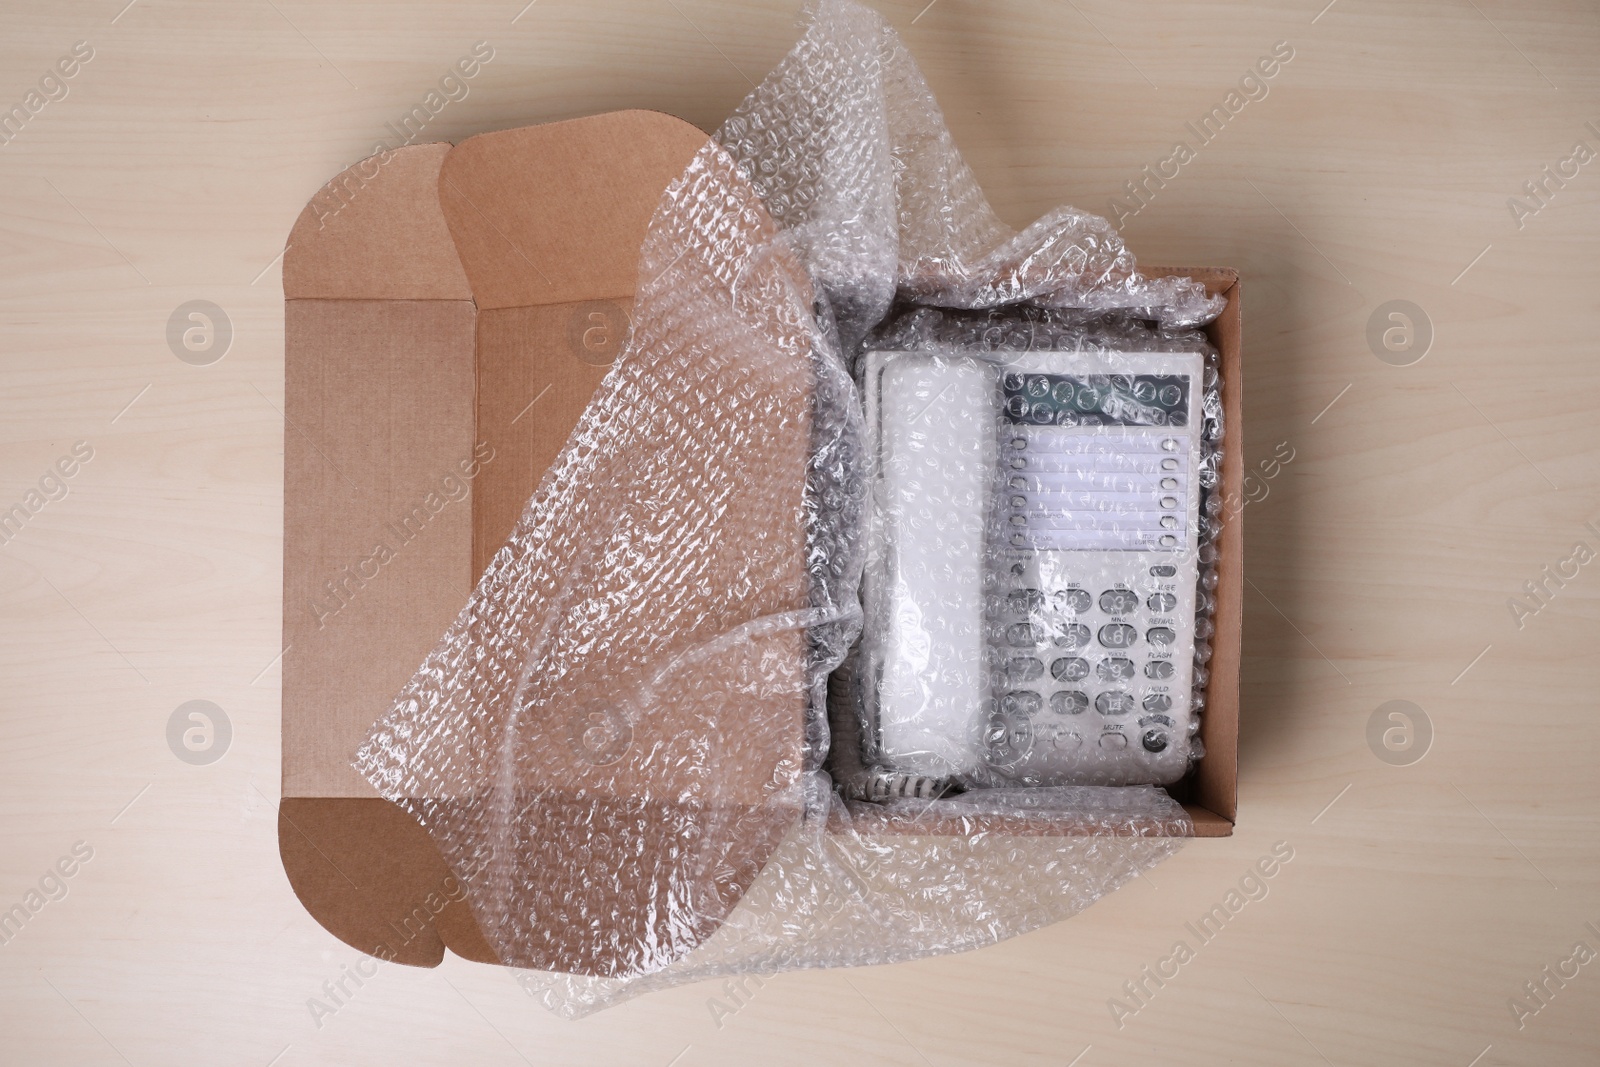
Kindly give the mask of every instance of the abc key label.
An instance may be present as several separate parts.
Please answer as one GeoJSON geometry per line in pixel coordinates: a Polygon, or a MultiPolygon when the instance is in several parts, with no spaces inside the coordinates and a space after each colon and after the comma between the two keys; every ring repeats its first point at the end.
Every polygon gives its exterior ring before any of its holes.
{"type": "Polygon", "coordinates": [[[1399,367],[1415,364],[1427,355],[1433,340],[1433,327],[1427,313],[1418,305],[1408,300],[1390,300],[1375,309],[1367,321],[1366,336],[1369,348],[1378,359],[1387,364],[1399,367]]]}
{"type": "Polygon", "coordinates": [[[166,735],[169,748],[177,758],[188,764],[199,766],[209,765],[221,759],[231,744],[232,732],[230,719],[220,706],[207,700],[191,700],[177,707],[170,716],[167,724],[166,735]]]}
{"type": "Polygon", "coordinates": [[[233,336],[231,321],[222,308],[210,301],[196,299],[180,305],[170,314],[166,328],[166,337],[169,348],[178,359],[193,366],[208,366],[221,360],[228,353],[233,336]]]}
{"type": "Polygon", "coordinates": [[[1373,754],[1385,763],[1395,766],[1409,766],[1421,760],[1429,750],[1434,736],[1430,718],[1417,704],[1403,700],[1392,700],[1375,709],[1369,718],[1366,731],[1367,742],[1373,754]]]}

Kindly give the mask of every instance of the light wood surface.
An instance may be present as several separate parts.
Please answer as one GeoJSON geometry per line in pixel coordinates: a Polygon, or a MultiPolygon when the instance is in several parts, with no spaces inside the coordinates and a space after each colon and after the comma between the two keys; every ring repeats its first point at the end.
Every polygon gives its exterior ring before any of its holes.
{"type": "Polygon", "coordinates": [[[664,0],[416,4],[96,2],[4,5],[0,105],[18,102],[82,39],[95,54],[0,152],[1,509],[20,502],[79,440],[94,453],[0,550],[0,910],[19,902],[60,859],[76,873],[0,951],[0,1064],[637,1064],[832,1063],[1581,1065],[1600,1061],[1600,959],[1557,984],[1520,1027],[1508,1003],[1600,928],[1600,561],[1583,567],[1519,625],[1507,602],[1583,543],[1600,552],[1599,330],[1600,161],[1545,186],[1545,204],[1517,219],[1506,202],[1584,143],[1600,153],[1600,14],[1593,3],[1468,0],[1232,3],[885,0],[879,4],[923,65],[961,146],[1003,217],[1017,225],[1064,201],[1099,212],[1216,104],[1281,40],[1294,56],[1123,228],[1145,262],[1236,266],[1244,274],[1247,460],[1255,466],[1286,441],[1294,456],[1249,508],[1240,817],[1234,838],[1200,842],[1074,920],[982,951],[867,971],[784,974],[736,1002],[716,984],[656,994],[574,1024],[547,1014],[503,972],[450,959],[437,972],[384,968],[319,1026],[306,1005],[357,956],[316,927],[286,886],[277,851],[283,309],[277,258],[298,212],[326,179],[362,156],[480,39],[495,56],[424,132],[437,140],[621,107],[656,107],[711,129],[792,43],[797,4],[664,0]],[[1280,841],[1294,859],[1120,1029],[1107,1006],[1280,841]],[[196,298],[219,304],[234,328],[226,358],[205,367],[176,359],[165,338],[173,309],[196,298]],[[1409,367],[1381,362],[1367,343],[1368,319],[1389,300],[1412,300],[1432,323],[1432,349],[1409,367]],[[1382,762],[1368,745],[1368,718],[1394,699],[1423,708],[1434,730],[1427,757],[1405,767],[1382,762]],[[169,717],[189,700],[214,701],[233,727],[227,754],[207,766],[179,761],[166,740],[169,717]]]}

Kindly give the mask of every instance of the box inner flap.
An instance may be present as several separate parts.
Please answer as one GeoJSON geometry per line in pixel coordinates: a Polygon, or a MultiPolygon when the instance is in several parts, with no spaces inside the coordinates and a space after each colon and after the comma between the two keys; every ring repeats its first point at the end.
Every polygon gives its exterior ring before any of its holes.
{"type": "MultiPolygon", "coordinates": [[[[436,195],[438,172],[449,145],[423,145],[396,150],[337,215],[317,207],[327,189],[302,212],[285,253],[285,485],[283,709],[283,796],[372,797],[374,793],[349,764],[357,745],[461,607],[470,591],[471,504],[461,462],[472,458],[475,313],[436,195]]],[[[344,179],[371,171],[357,163],[326,188],[345,188],[344,179]]]]}
{"type": "Polygon", "coordinates": [[[441,162],[452,148],[447,142],[405,147],[358,162],[330,181],[305,207],[292,231],[284,253],[283,282],[286,299],[469,300],[473,298],[435,194],[441,162]]]}

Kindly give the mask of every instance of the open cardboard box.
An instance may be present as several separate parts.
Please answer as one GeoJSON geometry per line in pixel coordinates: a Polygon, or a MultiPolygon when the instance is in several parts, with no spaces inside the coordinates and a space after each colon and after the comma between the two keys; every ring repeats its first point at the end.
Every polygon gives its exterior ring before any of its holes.
{"type": "MultiPolygon", "coordinates": [[[[413,145],[362,161],[335,178],[309,203],[292,231],[282,267],[286,302],[284,633],[280,851],[289,880],[308,911],[340,940],[382,959],[437,966],[446,947],[469,960],[497,962],[431,838],[404,810],[377,796],[350,764],[358,744],[453,620],[627,339],[639,248],[662,193],[707,141],[703,131],[661,113],[630,111],[476,136],[460,144],[413,145]]],[[[1226,507],[1212,666],[1201,736],[1207,753],[1196,772],[1174,789],[1202,837],[1228,836],[1235,818],[1239,648],[1242,607],[1242,527],[1237,506],[1226,507]]],[[[1187,274],[1227,297],[1226,310],[1207,330],[1221,354],[1227,441],[1222,471],[1224,501],[1242,501],[1239,279],[1232,269],[1146,269],[1149,274],[1187,274]]],[[[1005,820],[882,817],[878,825],[854,819],[856,830],[926,834],[1006,831],[1005,820]]]]}

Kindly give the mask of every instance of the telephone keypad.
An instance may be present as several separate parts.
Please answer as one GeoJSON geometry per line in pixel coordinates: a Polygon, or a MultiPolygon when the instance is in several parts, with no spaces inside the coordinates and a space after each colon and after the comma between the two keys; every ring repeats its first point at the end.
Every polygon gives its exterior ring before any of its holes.
{"type": "Polygon", "coordinates": [[[1002,657],[1006,691],[999,700],[999,710],[1009,721],[995,734],[996,758],[1017,759],[1026,750],[1075,751],[1089,738],[1103,751],[1141,750],[1154,758],[1177,741],[1173,718],[1174,696],[1145,688],[1174,678],[1178,671],[1168,652],[1178,636],[1166,623],[1181,601],[1164,579],[1174,577],[1175,567],[1159,565],[1146,568],[1154,580],[1139,578],[1142,588],[1118,586],[1094,594],[1075,582],[1025,582],[1028,567],[1010,569],[1019,583],[1002,600],[1005,615],[998,630],[1011,646],[1056,647],[1079,653],[1052,658],[1022,655],[1002,657]],[[1065,723],[1078,721],[1092,706],[1097,713],[1098,733],[1069,728],[1065,723]],[[1130,732],[1120,724],[1138,711],[1137,728],[1130,732]],[[1087,690],[1071,687],[1092,679],[1098,684],[1087,690]],[[1130,682],[1148,678],[1130,690],[1130,682]]]}
{"type": "Polygon", "coordinates": [[[1037,371],[1057,356],[1017,356],[1027,372],[1003,371],[1003,425],[997,440],[1002,489],[993,497],[997,521],[1005,524],[993,572],[1000,584],[987,601],[998,695],[1030,688],[1043,698],[1036,714],[1013,702],[1029,740],[1026,751],[1013,744],[991,758],[1001,777],[1033,784],[1173,782],[1182,773],[1194,725],[1191,691],[1196,532],[1199,522],[1199,358],[1128,354],[1106,362],[1114,373],[1037,371]],[[1023,622],[1050,636],[1037,654],[1050,668],[1023,685],[1005,636],[1023,622]],[[1124,375],[1118,369],[1126,359],[1152,366],[1149,373],[1124,375]]]}

